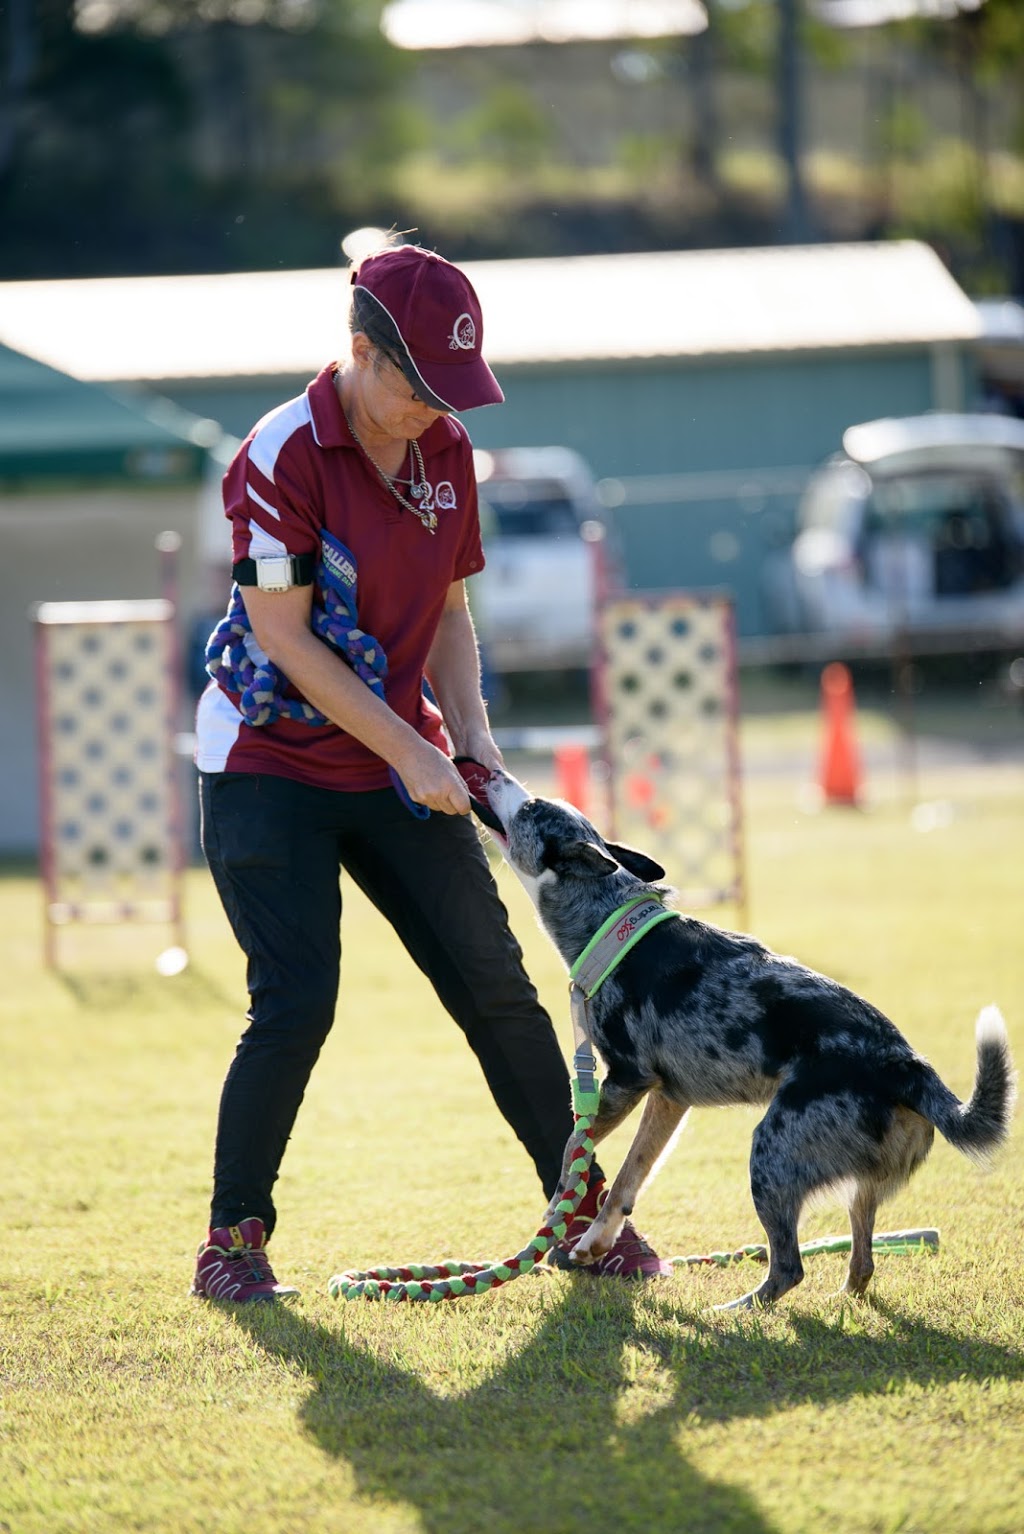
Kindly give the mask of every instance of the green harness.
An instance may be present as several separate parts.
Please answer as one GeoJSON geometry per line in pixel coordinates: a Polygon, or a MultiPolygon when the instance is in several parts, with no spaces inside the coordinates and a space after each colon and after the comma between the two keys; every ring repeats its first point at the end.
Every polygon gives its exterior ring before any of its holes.
{"type": "Polygon", "coordinates": [[[665,908],[662,897],[642,895],[634,897],[617,908],[601,925],[570,969],[570,1004],[574,1033],[574,1105],[577,1113],[596,1114],[599,1104],[599,1086],[596,1080],[596,1060],[593,1049],[588,1005],[601,986],[625,956],[654,926],[666,920],[678,918],[678,912],[665,908]]]}

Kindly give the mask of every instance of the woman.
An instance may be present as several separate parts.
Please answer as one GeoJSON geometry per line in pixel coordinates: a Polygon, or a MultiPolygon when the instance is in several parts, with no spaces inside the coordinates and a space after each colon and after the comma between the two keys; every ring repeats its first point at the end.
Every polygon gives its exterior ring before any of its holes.
{"type": "MultiPolygon", "coordinates": [[[[212,681],[200,701],[196,720],[203,848],[229,920],[248,961],[249,1021],[225,1080],[218,1119],[210,1229],[198,1255],[193,1293],[247,1303],[297,1292],[277,1283],[265,1251],[276,1220],[272,1190],[307,1081],[333,1020],[339,981],[341,899],[338,875],[342,867],[390,923],[468,1039],[501,1112],[532,1158],[548,1198],[555,1189],[571,1124],[568,1075],[549,1020],[527,976],[473,824],[467,787],[449,752],[473,758],[488,769],[501,765],[481,694],[478,655],[463,582],[484,566],[470,441],[454,412],[503,401],[502,392],[482,355],[482,319],[475,291],[459,269],[421,247],[397,246],[377,252],[354,270],[350,356],[325,367],[304,393],[261,419],[224,477],[235,560],[231,608],[208,650],[212,681]]],[[[669,1270],[629,1229],[602,1268],[629,1277],[669,1270]]],[[[557,1256],[561,1262],[596,1210],[601,1178],[596,1170],[587,1203],[557,1256]]]]}

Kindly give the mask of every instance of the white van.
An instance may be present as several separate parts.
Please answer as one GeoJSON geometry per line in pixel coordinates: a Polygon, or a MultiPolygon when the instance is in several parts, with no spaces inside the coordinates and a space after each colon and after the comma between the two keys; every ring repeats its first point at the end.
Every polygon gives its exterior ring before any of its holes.
{"type": "Polygon", "coordinates": [[[843,450],[811,477],[798,510],[798,525],[788,562],[788,582],[776,585],[775,627],[863,640],[895,633],[934,643],[950,636],[989,642],[1002,636],[1016,643],[1024,626],[1024,422],[994,414],[934,414],[861,423],[843,433],[843,450]]]}
{"type": "Polygon", "coordinates": [[[594,535],[600,536],[593,477],[582,456],[564,446],[475,451],[486,568],[469,582],[470,600],[487,667],[494,672],[589,668],[593,652],[595,571],[594,535]]]}

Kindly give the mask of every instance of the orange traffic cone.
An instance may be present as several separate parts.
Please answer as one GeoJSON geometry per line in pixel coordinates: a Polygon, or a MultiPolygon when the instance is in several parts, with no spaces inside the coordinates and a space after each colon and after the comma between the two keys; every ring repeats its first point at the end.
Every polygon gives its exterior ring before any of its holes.
{"type": "Polygon", "coordinates": [[[833,662],[824,668],[821,678],[821,694],[824,730],[824,745],[820,767],[820,787],[824,802],[839,805],[857,805],[860,801],[861,769],[854,728],[855,704],[851,673],[843,663],[833,662]]]}
{"type": "Polygon", "coordinates": [[[554,755],[558,796],[574,806],[584,814],[588,813],[589,791],[589,754],[586,746],[565,744],[555,748],[554,755]]]}

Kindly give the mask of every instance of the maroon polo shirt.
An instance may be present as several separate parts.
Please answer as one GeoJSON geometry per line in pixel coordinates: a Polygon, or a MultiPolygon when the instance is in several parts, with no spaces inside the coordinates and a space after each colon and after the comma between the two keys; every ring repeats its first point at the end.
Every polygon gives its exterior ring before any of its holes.
{"type": "MultiPolygon", "coordinates": [[[[447,750],[439,713],[423,696],[424,669],[451,583],[478,572],[484,566],[471,444],[462,423],[453,417],[439,417],[419,440],[438,520],[434,535],[395,500],[351,435],[333,383],[336,364],[331,364],[297,397],[265,415],[240,448],[224,478],[225,512],[231,523],[234,561],[251,555],[319,553],[321,529],[326,529],[347,548],[357,571],[358,626],[381,643],[389,665],[384,691],[389,706],[435,746],[447,750]]],[[[329,788],[359,792],[389,785],[387,765],[358,740],[332,724],[315,726],[282,717],[258,728],[246,724],[237,707],[238,695],[211,682],[198,704],[196,761],[201,770],[270,773],[329,788]]],[[[264,658],[251,634],[246,645],[255,660],[264,658]]]]}

